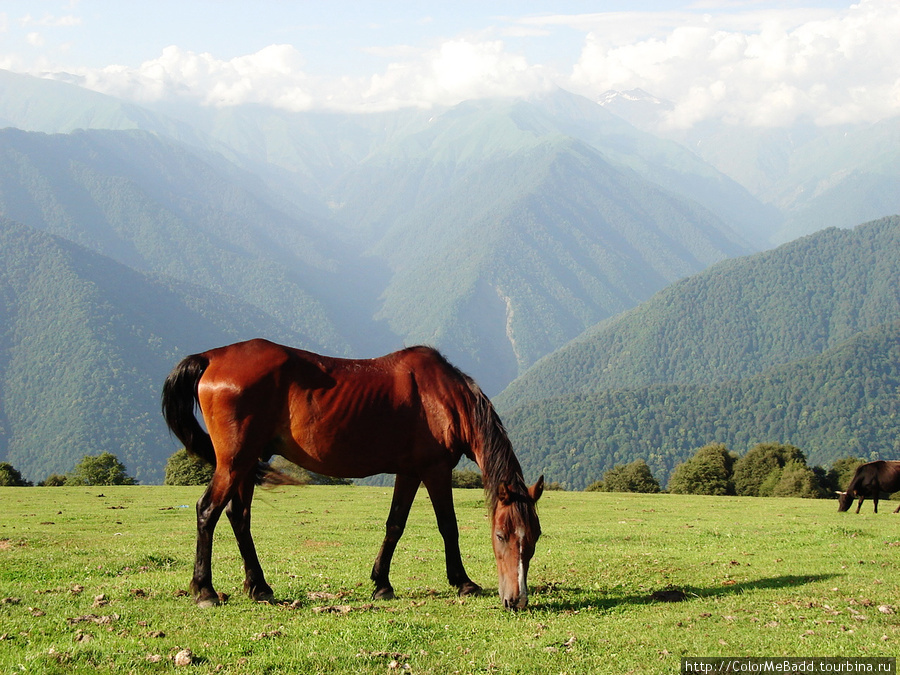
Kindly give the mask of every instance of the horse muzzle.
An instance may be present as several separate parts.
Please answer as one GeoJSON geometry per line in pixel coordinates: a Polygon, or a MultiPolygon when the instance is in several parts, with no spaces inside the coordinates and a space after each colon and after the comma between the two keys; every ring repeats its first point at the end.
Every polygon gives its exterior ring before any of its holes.
{"type": "Polygon", "coordinates": [[[503,604],[505,609],[512,611],[516,611],[524,609],[527,606],[528,600],[527,594],[520,594],[522,595],[503,598],[503,604]]]}

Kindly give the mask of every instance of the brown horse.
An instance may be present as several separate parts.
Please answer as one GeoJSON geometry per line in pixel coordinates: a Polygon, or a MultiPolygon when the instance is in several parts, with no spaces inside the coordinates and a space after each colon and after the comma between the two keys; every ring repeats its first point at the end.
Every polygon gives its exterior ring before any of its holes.
{"type": "Polygon", "coordinates": [[[543,476],[529,489],[503,426],[490,401],[473,380],[448,363],[436,350],[416,346],[375,359],[357,360],[331,358],[257,339],[186,357],[173,369],[162,389],[162,409],[167,425],[188,450],[216,467],[210,484],[197,503],[197,550],[191,589],[198,606],[213,606],[219,601],[211,580],[212,534],[223,509],[231,523],[245,567],[245,589],[254,600],[267,601],[273,597],[260,565],[250,531],[250,510],[255,484],[279,480],[264,462],[276,453],[309,470],[334,477],[354,478],[383,473],[397,474],[385,536],[373,566],[374,598],[389,599],[395,597],[389,578],[391,560],[421,481],[430,495],[444,545],[448,581],[464,595],[481,591],[463,569],[452,497],[451,473],[463,454],[476,462],[482,470],[492,521],[492,538],[499,579],[499,594],[505,608],[520,609],[527,605],[527,573],[540,531],[535,505],[543,490],[543,476]],[[197,403],[208,431],[203,430],[194,413],[197,403]]]}

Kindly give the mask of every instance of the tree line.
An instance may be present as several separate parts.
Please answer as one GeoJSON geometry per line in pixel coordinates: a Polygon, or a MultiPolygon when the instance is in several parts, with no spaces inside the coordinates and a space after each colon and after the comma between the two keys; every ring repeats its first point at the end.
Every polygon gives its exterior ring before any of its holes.
{"type": "MultiPolygon", "coordinates": [[[[136,479],[127,474],[125,467],[114,454],[105,452],[95,456],[88,455],[78,462],[72,471],[66,474],[51,473],[45,480],[39,482],[37,486],[44,486],[117,485],[137,485],[136,479]]],[[[0,486],[31,487],[33,483],[24,479],[19,471],[8,462],[0,462],[0,486]]]]}
{"type": "MultiPolygon", "coordinates": [[[[676,494],[735,496],[825,498],[833,496],[836,491],[845,489],[856,469],[864,460],[852,456],[836,460],[828,471],[820,466],[810,467],[803,452],[798,448],[789,444],[759,443],[741,457],[721,443],[710,443],[698,449],[692,457],[676,466],[668,481],[667,491],[676,494]]],[[[662,489],[645,460],[638,459],[630,463],[617,465],[604,473],[603,478],[587,486],[588,491],[657,493],[662,489]]]]}
{"type": "MultiPolygon", "coordinates": [[[[690,459],[676,466],[668,482],[667,492],[678,494],[826,498],[846,488],[856,469],[864,460],[851,456],[836,461],[828,471],[820,466],[809,467],[803,452],[791,444],[759,443],[741,457],[721,443],[710,443],[698,449],[690,459]]],[[[133,485],[137,483],[114,454],[106,452],[96,456],[85,456],[69,474],[52,474],[38,486],[106,485],[133,485]]],[[[663,490],[644,458],[625,464],[618,464],[604,473],[603,478],[588,485],[586,491],[658,493],[663,490]]],[[[182,448],[171,455],[166,464],[164,485],[207,485],[212,477],[214,467],[182,448]]],[[[310,472],[277,455],[271,461],[271,467],[305,484],[353,484],[349,480],[332,478],[310,472]]],[[[458,488],[483,488],[482,476],[476,469],[453,470],[452,485],[458,488]]],[[[9,462],[0,462],[0,486],[33,486],[9,462]]],[[[558,483],[550,482],[550,489],[563,489],[558,483]]]]}
{"type": "Polygon", "coordinates": [[[524,470],[530,475],[550,475],[570,489],[582,489],[598,478],[606,468],[644,458],[654,474],[664,480],[699,447],[708,442],[723,443],[730,447],[748,448],[765,439],[775,439],[811,449],[811,461],[826,466],[849,454],[871,459],[888,458],[900,452],[896,432],[896,420],[900,412],[900,321],[859,334],[820,356],[771,369],[760,375],[740,380],[704,385],[660,385],[549,399],[521,406],[506,413],[503,418],[524,470]]]}

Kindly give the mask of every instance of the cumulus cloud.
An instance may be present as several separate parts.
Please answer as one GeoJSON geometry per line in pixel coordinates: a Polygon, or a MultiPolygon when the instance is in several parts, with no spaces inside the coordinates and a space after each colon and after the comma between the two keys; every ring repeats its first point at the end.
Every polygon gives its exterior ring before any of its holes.
{"type": "Polygon", "coordinates": [[[524,96],[553,86],[552,76],[543,67],[530,65],[524,56],[508,53],[501,41],[483,41],[460,39],[447,41],[433,49],[420,52],[416,58],[392,62],[384,73],[373,76],[361,95],[369,108],[387,108],[402,105],[422,107],[437,105],[451,105],[465,100],[489,97],[524,96]]]}
{"type": "Polygon", "coordinates": [[[591,31],[571,76],[572,87],[592,96],[607,90],[643,89],[675,103],[667,121],[670,126],[685,127],[710,117],[759,126],[779,126],[806,118],[820,124],[879,119],[900,113],[900,56],[896,36],[900,34],[900,4],[892,0],[865,0],[841,12],[786,12],[772,11],[733,15],[678,16],[678,25],[664,29],[656,23],[653,35],[622,43],[621,36],[607,34],[600,25],[591,31]]]}
{"type": "Polygon", "coordinates": [[[326,79],[310,77],[304,70],[305,60],[293,46],[273,45],[253,54],[223,61],[207,53],[198,54],[172,46],[165,49],[160,57],[146,62],[135,68],[112,66],[97,70],[82,70],[77,73],[84,87],[136,101],[151,102],[175,98],[190,99],[205,105],[222,106],[257,103],[295,111],[322,108],[349,110],[379,110],[453,104],[473,98],[526,95],[552,86],[552,78],[542,67],[530,65],[524,56],[507,53],[502,42],[458,39],[446,41],[429,50],[404,46],[379,51],[379,55],[394,57],[383,71],[368,77],[326,79]]]}
{"type": "MultiPolygon", "coordinates": [[[[842,10],[815,8],[654,12],[617,12],[499,19],[485,32],[430,41],[426,46],[412,44],[368,48],[378,71],[363,76],[321,77],[310,73],[302,53],[290,45],[272,45],[255,53],[227,60],[173,46],[136,67],[110,66],[100,69],[60,67],[91,89],[142,102],[181,98],[216,107],[255,103],[290,109],[380,110],[453,104],[472,98],[528,95],[559,86],[597,100],[607,90],[643,89],[674,104],[665,121],[668,127],[685,128],[709,118],[761,126],[785,125],[804,118],[823,125],[860,120],[871,121],[900,114],[900,3],[895,0],[863,0],[842,10]],[[574,39],[582,46],[565,66],[557,55],[553,67],[532,61],[526,47],[538,44],[537,54],[548,55],[550,42],[574,39]]],[[[29,25],[59,23],[70,19],[28,18],[29,25]]],[[[0,65],[15,63],[0,57],[0,65]]]]}
{"type": "Polygon", "coordinates": [[[98,70],[86,70],[79,73],[85,86],[98,91],[138,101],[148,102],[177,98],[192,99],[204,105],[227,106],[251,103],[265,104],[291,110],[305,110],[311,106],[312,97],[309,80],[303,70],[304,60],[296,49],[288,45],[272,45],[254,54],[225,61],[219,60],[207,53],[195,53],[172,46],[165,49],[159,58],[144,62],[137,68],[111,66],[98,70]]]}

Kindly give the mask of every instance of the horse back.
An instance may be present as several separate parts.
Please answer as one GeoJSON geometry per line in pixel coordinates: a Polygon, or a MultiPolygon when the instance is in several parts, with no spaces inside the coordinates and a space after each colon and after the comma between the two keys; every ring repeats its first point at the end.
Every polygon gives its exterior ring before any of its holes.
{"type": "Polygon", "coordinates": [[[343,359],[324,356],[258,339],[214,349],[204,354],[210,362],[197,390],[208,428],[223,419],[229,426],[221,431],[220,436],[236,435],[236,428],[253,430],[254,454],[280,454],[308,469],[331,476],[354,477],[408,471],[437,462],[457,463],[465,434],[466,380],[436,350],[418,346],[373,359],[343,359]]]}
{"type": "Polygon", "coordinates": [[[866,496],[876,496],[882,492],[892,493],[900,490],[900,461],[890,460],[876,460],[859,466],[853,478],[848,486],[848,493],[866,496]]]}

